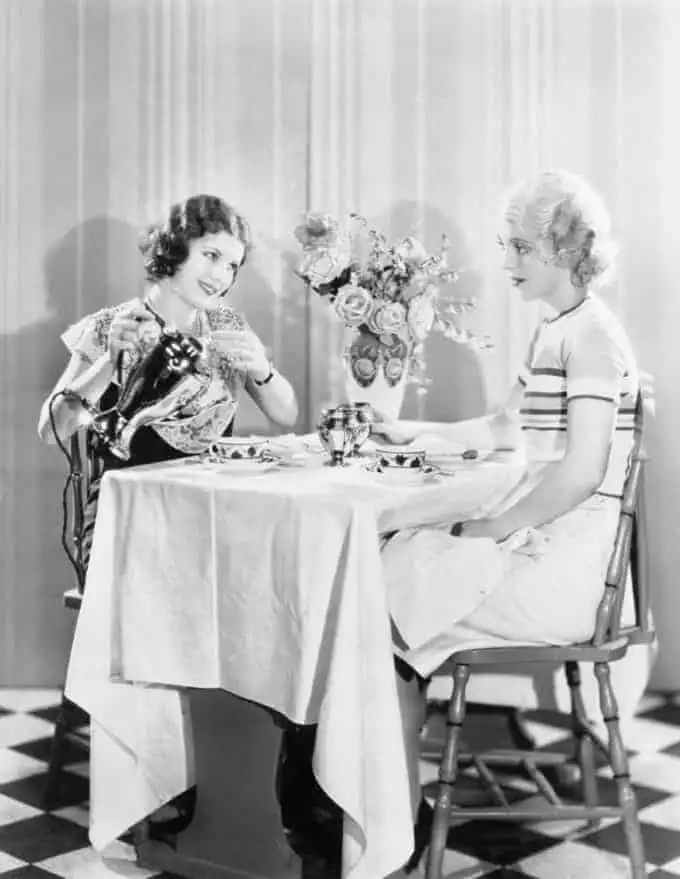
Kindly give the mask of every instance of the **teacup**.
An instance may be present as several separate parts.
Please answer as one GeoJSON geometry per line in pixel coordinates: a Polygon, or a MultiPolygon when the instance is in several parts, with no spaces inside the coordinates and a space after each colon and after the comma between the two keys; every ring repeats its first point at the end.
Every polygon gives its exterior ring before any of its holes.
{"type": "Polygon", "coordinates": [[[426,454],[424,450],[420,449],[406,449],[398,447],[396,448],[381,448],[378,453],[376,465],[382,470],[390,469],[390,472],[411,472],[424,469],[426,465],[426,454]]]}
{"type": "Polygon", "coordinates": [[[256,461],[261,460],[269,450],[269,439],[262,437],[251,436],[247,437],[225,437],[212,443],[209,450],[212,457],[222,462],[250,460],[256,461]]]}

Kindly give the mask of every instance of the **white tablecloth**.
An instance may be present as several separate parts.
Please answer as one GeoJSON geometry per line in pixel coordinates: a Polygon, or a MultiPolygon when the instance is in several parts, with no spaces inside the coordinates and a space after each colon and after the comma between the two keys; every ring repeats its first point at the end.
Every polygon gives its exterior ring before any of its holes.
{"type": "Polygon", "coordinates": [[[319,723],[313,768],[321,785],[346,812],[343,874],[354,879],[378,879],[403,865],[413,847],[407,771],[395,682],[388,602],[382,578],[379,535],[386,530],[480,514],[507,493],[521,476],[521,464],[480,464],[436,482],[409,487],[388,485],[362,468],[285,468],[245,478],[214,466],[177,462],[106,474],[103,481],[89,571],[70,662],[66,693],[92,715],[91,841],[100,848],[189,785],[192,777],[190,732],[181,687],[221,688],[279,711],[296,723],[319,723]]]}

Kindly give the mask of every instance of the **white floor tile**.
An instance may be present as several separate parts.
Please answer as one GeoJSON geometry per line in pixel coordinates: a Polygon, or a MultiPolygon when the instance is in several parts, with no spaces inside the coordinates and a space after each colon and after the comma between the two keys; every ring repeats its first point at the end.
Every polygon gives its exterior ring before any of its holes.
{"type": "Polygon", "coordinates": [[[623,856],[596,849],[578,842],[565,842],[565,843],[532,856],[520,862],[517,867],[536,879],[598,879],[630,879],[630,868],[628,858],[623,856]]]}
{"type": "Polygon", "coordinates": [[[76,824],[85,828],[89,828],[89,804],[86,803],[67,807],[57,810],[55,810],[53,814],[68,820],[76,824]]]}
{"type": "Polygon", "coordinates": [[[680,857],[671,862],[663,865],[663,871],[674,874],[680,876],[680,857]]]}
{"type": "Polygon", "coordinates": [[[0,716],[0,747],[7,747],[41,738],[50,737],[53,732],[53,725],[46,721],[29,715],[19,714],[11,714],[4,716],[0,716]]]}
{"type": "Polygon", "coordinates": [[[436,765],[427,761],[419,761],[419,772],[420,784],[423,785],[436,781],[438,777],[439,767],[436,765]]]}
{"type": "Polygon", "coordinates": [[[7,748],[0,748],[0,784],[8,783],[41,773],[46,771],[47,764],[44,762],[7,748]]]}
{"type": "Polygon", "coordinates": [[[451,850],[446,850],[444,854],[442,876],[446,879],[478,879],[488,874],[492,870],[491,866],[479,861],[479,859],[451,850]]]}
{"type": "Polygon", "coordinates": [[[537,748],[544,747],[552,744],[558,741],[570,738],[571,734],[568,730],[563,729],[533,721],[526,721],[526,726],[529,734],[533,736],[536,741],[537,748]]]}
{"type": "Polygon", "coordinates": [[[652,824],[680,832],[680,795],[678,795],[654,804],[640,811],[639,814],[640,821],[652,824]]]}
{"type": "Polygon", "coordinates": [[[30,711],[59,704],[61,700],[61,691],[57,689],[44,689],[24,688],[20,689],[0,688],[0,707],[20,712],[30,711]]]}
{"type": "Polygon", "coordinates": [[[666,700],[665,696],[654,693],[648,693],[643,696],[640,701],[637,708],[636,713],[641,714],[653,710],[666,704],[666,700]]]}
{"type": "Polygon", "coordinates": [[[0,875],[15,869],[26,866],[26,862],[25,862],[0,851],[0,875]]]}
{"type": "MultiPolygon", "coordinates": [[[[25,804],[4,795],[0,793],[0,826],[2,826],[33,817],[41,814],[41,810],[25,804]]],[[[0,754],[0,762],[2,757],[0,754]]]]}
{"type": "Polygon", "coordinates": [[[626,747],[630,750],[648,754],[656,752],[676,743],[680,742],[680,727],[644,718],[636,718],[628,722],[622,724],[622,733],[626,747]]]}
{"type": "MultiPolygon", "coordinates": [[[[680,758],[661,753],[636,755],[629,760],[631,778],[634,784],[638,784],[675,794],[680,792],[680,758]]],[[[597,773],[608,778],[612,777],[611,767],[604,767],[597,773]]]]}
{"type": "Polygon", "coordinates": [[[130,856],[129,847],[119,843],[108,848],[106,858],[90,847],[61,855],[40,862],[39,866],[67,879],[113,879],[117,877],[127,879],[147,879],[157,874],[152,871],[138,867],[130,856]]]}
{"type": "Polygon", "coordinates": [[[67,764],[66,768],[69,772],[80,776],[84,778],[89,778],[90,774],[90,765],[89,760],[71,764],[67,764]]]}

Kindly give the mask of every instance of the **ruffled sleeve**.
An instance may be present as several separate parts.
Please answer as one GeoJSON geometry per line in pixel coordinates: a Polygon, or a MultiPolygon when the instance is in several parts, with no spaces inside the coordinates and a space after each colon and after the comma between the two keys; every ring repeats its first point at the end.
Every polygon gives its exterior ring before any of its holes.
{"type": "Polygon", "coordinates": [[[72,354],[79,354],[87,363],[93,363],[106,353],[108,345],[108,339],[111,323],[118,308],[107,307],[91,315],[87,315],[72,325],[62,334],[61,339],[72,354]]]}

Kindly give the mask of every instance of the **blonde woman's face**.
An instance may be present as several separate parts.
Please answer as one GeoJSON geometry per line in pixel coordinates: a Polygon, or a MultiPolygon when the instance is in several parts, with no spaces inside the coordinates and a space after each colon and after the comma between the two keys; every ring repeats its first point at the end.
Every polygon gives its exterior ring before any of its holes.
{"type": "Polygon", "coordinates": [[[184,301],[193,307],[208,310],[216,309],[233,284],[244,257],[245,251],[244,244],[236,237],[225,231],[217,232],[190,241],[188,257],[171,280],[174,292],[184,301]]]}
{"type": "Polygon", "coordinates": [[[560,285],[564,283],[565,274],[563,268],[559,267],[544,255],[537,242],[533,241],[515,224],[506,222],[503,233],[499,235],[498,241],[503,251],[503,268],[507,273],[513,287],[520,292],[525,302],[540,299],[550,301],[560,285]]]}

